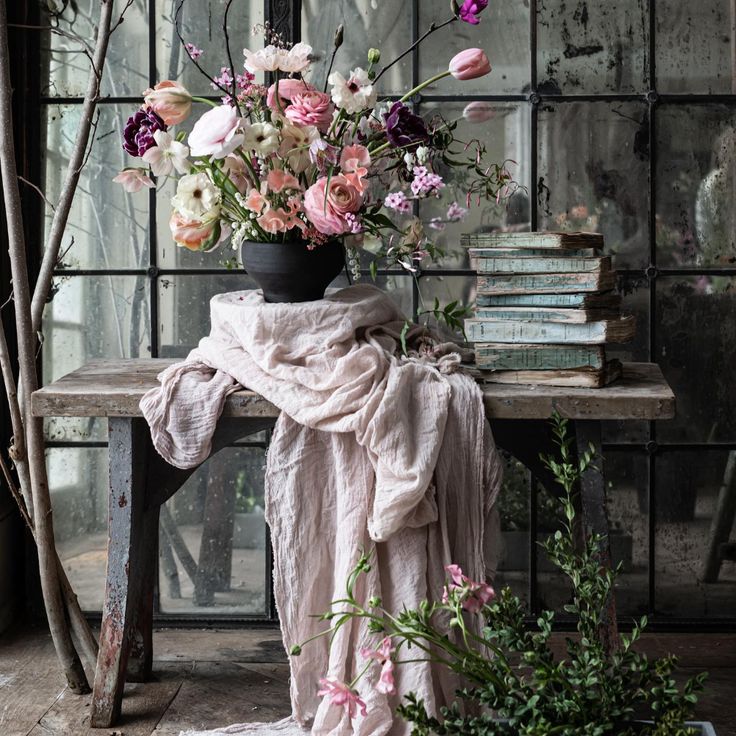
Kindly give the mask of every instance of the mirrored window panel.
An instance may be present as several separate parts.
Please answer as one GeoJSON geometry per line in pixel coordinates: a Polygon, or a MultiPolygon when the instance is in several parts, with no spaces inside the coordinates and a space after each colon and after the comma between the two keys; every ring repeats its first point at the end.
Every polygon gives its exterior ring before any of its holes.
{"type": "Polygon", "coordinates": [[[661,367],[677,398],[677,418],[659,424],[657,437],[661,440],[675,442],[733,442],[736,438],[736,405],[733,399],[733,370],[736,363],[736,341],[733,334],[736,321],[736,278],[701,275],[702,276],[659,277],[657,281],[657,339],[655,359],[661,367]]]}
{"type": "Polygon", "coordinates": [[[537,61],[538,88],[545,94],[586,94],[643,92],[649,89],[648,35],[649,21],[647,0],[612,0],[605,2],[539,0],[537,7],[537,28],[538,38],[537,61]]]}
{"type": "Polygon", "coordinates": [[[645,104],[637,102],[567,102],[543,105],[539,112],[538,180],[536,184],[540,229],[577,231],[584,230],[603,233],[605,241],[605,252],[613,255],[616,268],[645,268],[649,262],[648,213],[648,112],[645,104]]]}
{"type": "Polygon", "coordinates": [[[663,105],[656,113],[657,163],[656,179],[657,185],[656,200],[657,252],[658,264],[669,266],[733,267],[736,263],[736,213],[733,203],[736,192],[736,108],[714,104],[686,105],[663,105]]]}
{"type": "Polygon", "coordinates": [[[266,526],[264,518],[264,481],[265,447],[229,447],[213,456],[197,469],[185,484],[161,509],[159,556],[160,609],[164,613],[195,613],[206,616],[229,615],[266,615],[266,526]]]}
{"type": "Polygon", "coordinates": [[[221,95],[220,91],[212,86],[211,79],[220,75],[223,67],[230,68],[224,31],[226,8],[230,5],[227,20],[228,35],[233,66],[237,75],[242,72],[244,63],[243,48],[256,49],[265,45],[262,33],[253,34],[254,29],[264,23],[264,0],[241,0],[231,3],[223,0],[156,0],[156,55],[158,79],[177,79],[196,95],[221,95]],[[191,60],[182,43],[193,45],[202,55],[194,51],[196,66],[191,60]],[[177,8],[182,5],[178,17],[178,34],[175,22],[177,8]]]}
{"type": "Polygon", "coordinates": [[[54,514],[54,532],[59,555],[83,611],[101,612],[104,598],[107,551],[108,487],[107,448],[66,447],[47,449],[47,464],[50,490],[54,514]]]}
{"type": "Polygon", "coordinates": [[[673,93],[724,94],[735,92],[736,79],[733,66],[735,40],[733,32],[736,11],[732,2],[728,0],[701,0],[696,3],[679,0],[656,0],[656,37],[655,52],[656,74],[656,87],[659,92],[673,93]]]}
{"type": "MultiPolygon", "coordinates": [[[[480,23],[475,25],[457,21],[437,31],[420,45],[418,52],[420,81],[431,77],[446,69],[450,59],[457,53],[469,47],[480,47],[487,53],[492,66],[492,74],[473,80],[458,81],[451,77],[445,78],[423,91],[427,94],[459,95],[480,94],[520,94],[528,90],[530,81],[530,35],[529,6],[527,2],[492,3],[479,15],[480,23]]],[[[419,18],[418,31],[420,36],[425,33],[433,22],[439,25],[449,17],[449,3],[444,0],[424,0],[419,4],[419,18]]]]}
{"type": "MultiPolygon", "coordinates": [[[[51,96],[68,97],[81,97],[86,93],[89,77],[89,63],[88,54],[92,53],[101,4],[95,0],[76,0],[72,2],[55,2],[43,3],[46,24],[56,29],[47,33],[44,38],[46,54],[41,93],[51,96]]],[[[148,0],[134,0],[125,13],[125,21],[115,29],[108,47],[107,62],[102,81],[101,96],[121,96],[138,95],[148,87],[148,0]]],[[[119,17],[119,13],[114,16],[114,24],[119,17]]]]}
{"type": "Polygon", "coordinates": [[[461,234],[506,230],[511,231],[528,230],[530,226],[530,189],[529,106],[524,104],[475,101],[469,110],[462,103],[428,104],[421,107],[422,116],[443,118],[450,123],[457,123],[456,137],[462,142],[451,149],[453,160],[472,160],[479,145],[484,152],[483,165],[501,165],[507,169],[514,181],[502,194],[498,201],[474,196],[468,201],[468,190],[475,176],[474,171],[459,167],[451,168],[438,163],[437,170],[447,183],[439,199],[429,198],[420,202],[419,213],[429,237],[446,255],[438,261],[427,264],[427,268],[469,268],[467,254],[460,244],[461,234]],[[452,204],[461,208],[459,216],[452,214],[452,204]]]}
{"type": "MultiPolygon", "coordinates": [[[[131,163],[121,144],[123,126],[134,106],[126,103],[100,104],[95,143],[81,175],[79,185],[74,199],[61,251],[60,268],[79,269],[106,269],[139,268],[149,265],[148,189],[132,194],[126,193],[121,185],[111,181],[116,174],[131,163]]],[[[81,105],[49,105],[46,109],[46,145],[44,153],[45,196],[52,203],[58,202],[80,120],[81,105]]],[[[46,224],[50,227],[53,211],[46,207],[46,224]]]]}
{"type": "Polygon", "coordinates": [[[729,463],[731,452],[724,450],[678,450],[661,452],[656,457],[656,605],[658,613],[663,616],[720,618],[733,616],[733,603],[736,592],[736,563],[727,561],[722,562],[716,581],[704,582],[704,572],[711,540],[710,528],[719,492],[723,486],[733,484],[733,463],[729,463]]]}
{"type": "MultiPolygon", "coordinates": [[[[381,60],[377,69],[401,55],[411,44],[411,3],[380,0],[302,0],[301,40],[312,45],[315,57],[309,81],[320,90],[324,88],[333,48],[335,32],[339,25],[344,25],[343,43],[336,55],[333,70],[347,77],[352,69],[359,67],[368,69],[367,53],[371,47],[381,50],[381,60]]],[[[379,82],[381,95],[409,92],[412,87],[412,57],[410,53],[389,69],[379,82]]]]}

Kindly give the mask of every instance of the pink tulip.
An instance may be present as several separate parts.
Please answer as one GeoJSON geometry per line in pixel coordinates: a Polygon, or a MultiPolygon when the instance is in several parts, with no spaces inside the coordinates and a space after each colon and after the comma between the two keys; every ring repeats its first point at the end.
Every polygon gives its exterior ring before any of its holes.
{"type": "Polygon", "coordinates": [[[449,70],[453,77],[459,80],[468,80],[481,77],[491,72],[491,65],[483,49],[471,48],[460,52],[453,57],[449,64],[449,70]]]}
{"type": "Polygon", "coordinates": [[[480,101],[475,101],[468,104],[463,111],[463,118],[470,123],[476,124],[485,122],[495,117],[495,110],[491,103],[480,101]]]}
{"type": "Polygon", "coordinates": [[[328,180],[327,177],[322,177],[304,193],[304,210],[311,221],[320,232],[327,235],[338,235],[350,231],[350,224],[344,216],[348,213],[353,213],[359,210],[363,200],[363,195],[359,188],[345,176],[337,175],[328,180]]]}
{"type": "Polygon", "coordinates": [[[315,90],[296,94],[291,98],[291,103],[285,110],[285,115],[292,123],[303,126],[311,125],[316,127],[323,133],[327,132],[332,121],[334,108],[329,95],[315,90]]]}
{"type": "Polygon", "coordinates": [[[154,111],[164,122],[167,126],[179,124],[190,116],[192,105],[192,96],[183,86],[176,82],[169,80],[164,80],[155,85],[153,89],[147,89],[144,93],[144,102],[146,107],[154,111]]]}
{"type": "Polygon", "coordinates": [[[362,716],[367,716],[367,708],[365,702],[359,697],[357,693],[346,684],[334,678],[320,678],[319,683],[322,686],[318,692],[318,696],[325,696],[329,697],[331,704],[345,707],[351,720],[356,717],[359,708],[362,716]]]}

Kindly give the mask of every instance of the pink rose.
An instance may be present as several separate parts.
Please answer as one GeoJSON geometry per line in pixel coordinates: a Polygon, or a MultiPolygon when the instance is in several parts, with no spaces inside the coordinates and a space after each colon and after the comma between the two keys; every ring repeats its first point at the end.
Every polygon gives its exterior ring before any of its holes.
{"type": "Polygon", "coordinates": [[[236,110],[228,105],[221,105],[204,113],[194,126],[188,140],[192,156],[211,156],[217,159],[224,158],[234,151],[243,141],[244,135],[237,133],[240,121],[236,110]]]}
{"type": "Polygon", "coordinates": [[[323,133],[327,131],[331,123],[334,109],[329,95],[315,90],[296,94],[291,99],[291,103],[285,110],[285,116],[292,122],[299,125],[312,125],[318,128],[323,133]]]}
{"type": "Polygon", "coordinates": [[[333,177],[328,181],[327,177],[322,177],[304,193],[304,210],[311,221],[320,232],[327,235],[338,235],[350,230],[350,226],[345,217],[346,214],[356,212],[362,204],[363,196],[359,189],[346,176],[338,175],[333,177]]]}
{"type": "Polygon", "coordinates": [[[154,111],[164,122],[167,126],[179,124],[190,116],[192,105],[192,96],[183,86],[176,82],[169,80],[164,80],[155,85],[153,89],[147,89],[144,93],[144,102],[146,107],[154,111]]]}
{"type": "Polygon", "coordinates": [[[172,212],[169,224],[173,238],[177,245],[193,251],[210,250],[219,242],[221,232],[220,221],[215,219],[205,222],[197,220],[188,220],[177,212],[172,212]]]}
{"type": "Polygon", "coordinates": [[[469,80],[481,77],[491,72],[491,66],[487,56],[483,50],[478,48],[471,48],[460,52],[453,57],[449,64],[449,70],[453,77],[459,80],[469,80]]]}
{"type": "Polygon", "coordinates": [[[276,101],[276,83],[272,84],[268,89],[266,103],[269,109],[276,111],[285,109],[295,95],[315,91],[314,87],[302,79],[287,78],[279,81],[278,85],[280,108],[276,101]]]}

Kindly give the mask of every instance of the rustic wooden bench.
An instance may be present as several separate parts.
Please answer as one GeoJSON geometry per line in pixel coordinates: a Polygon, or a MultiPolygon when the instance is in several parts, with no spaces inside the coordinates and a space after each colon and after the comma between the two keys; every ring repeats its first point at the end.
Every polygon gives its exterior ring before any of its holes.
{"type": "MultiPolygon", "coordinates": [[[[174,361],[161,359],[94,361],[37,391],[31,399],[35,417],[107,417],[109,438],[109,514],[108,559],[105,598],[93,698],[92,726],[111,727],[119,718],[125,679],[142,682],[150,677],[152,665],[152,622],[160,507],[194,471],[172,468],[153,450],[148,429],[138,406],[142,395],[157,384],[156,375],[174,361]]],[[[673,418],[676,401],[658,366],[651,364],[625,364],[622,378],[607,388],[591,389],[492,384],[483,387],[486,412],[491,421],[497,445],[528,466],[545,486],[553,488],[553,481],[539,460],[539,453],[552,452],[548,420],[555,411],[572,421],[578,448],[601,450],[601,422],[605,420],[648,420],[673,418]]],[[[213,454],[239,439],[272,426],[280,411],[253,391],[241,390],[229,396],[213,442],[213,454]]],[[[580,498],[585,531],[608,534],[603,471],[601,462],[583,477],[580,498]]],[[[616,641],[615,603],[611,599],[607,619],[608,640],[616,641]]],[[[610,564],[610,551],[604,550],[605,561],[610,564]]]]}

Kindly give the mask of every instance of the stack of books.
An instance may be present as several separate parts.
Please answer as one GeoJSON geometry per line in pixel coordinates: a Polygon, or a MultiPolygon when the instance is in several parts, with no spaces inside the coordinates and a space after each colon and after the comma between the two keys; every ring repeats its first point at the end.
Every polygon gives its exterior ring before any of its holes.
{"type": "Polygon", "coordinates": [[[488,233],[463,236],[463,245],[469,248],[470,261],[478,276],[475,316],[465,322],[466,335],[476,351],[474,371],[479,379],[491,382],[590,387],[603,387],[621,375],[621,362],[606,359],[605,344],[629,342],[635,335],[634,316],[621,316],[621,297],[614,292],[616,277],[610,257],[599,255],[603,245],[603,236],[593,233],[534,232],[530,233],[488,233]]]}

